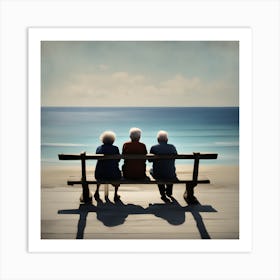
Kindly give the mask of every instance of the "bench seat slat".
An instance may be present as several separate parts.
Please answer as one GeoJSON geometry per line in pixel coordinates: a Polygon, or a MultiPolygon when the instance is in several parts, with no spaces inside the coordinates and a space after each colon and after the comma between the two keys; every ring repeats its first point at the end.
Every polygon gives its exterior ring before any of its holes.
{"type": "MultiPolygon", "coordinates": [[[[160,180],[114,180],[116,181],[108,180],[97,181],[95,180],[87,180],[86,183],[91,184],[185,184],[193,182],[193,180],[178,180],[174,181],[160,180]]],[[[68,180],[67,183],[69,185],[82,184],[82,180],[68,180]]],[[[211,181],[206,179],[204,180],[197,180],[197,184],[209,184],[210,182],[211,181]]]]}

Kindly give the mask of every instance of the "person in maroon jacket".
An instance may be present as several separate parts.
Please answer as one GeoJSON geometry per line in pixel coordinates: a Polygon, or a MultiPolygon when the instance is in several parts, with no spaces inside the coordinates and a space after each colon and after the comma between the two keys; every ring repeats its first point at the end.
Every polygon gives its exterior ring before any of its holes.
{"type": "MultiPolygon", "coordinates": [[[[123,176],[124,178],[129,179],[147,179],[146,172],[146,160],[139,159],[135,159],[131,160],[132,159],[128,159],[124,160],[124,165],[122,166],[123,176]]],[[[141,130],[138,128],[131,128],[130,131],[130,137],[131,141],[129,142],[124,143],[122,151],[122,154],[142,154],[146,155],[147,154],[147,150],[145,144],[139,142],[141,137],[141,130]]]]}

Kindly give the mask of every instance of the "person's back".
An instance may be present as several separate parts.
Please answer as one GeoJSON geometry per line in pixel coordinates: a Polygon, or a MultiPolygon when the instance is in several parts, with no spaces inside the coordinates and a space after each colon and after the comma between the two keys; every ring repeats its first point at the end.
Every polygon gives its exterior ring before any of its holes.
{"type": "MultiPolygon", "coordinates": [[[[146,163],[145,165],[146,160],[136,159],[126,159],[122,168],[123,173],[123,177],[129,179],[142,179],[146,178],[146,163]]],[[[122,154],[147,154],[147,150],[145,144],[139,142],[141,135],[141,130],[136,128],[131,128],[130,133],[131,142],[127,142],[123,144],[122,154]]]]}
{"type": "MultiPolygon", "coordinates": [[[[121,178],[121,173],[119,169],[119,160],[115,160],[114,159],[110,160],[98,160],[96,165],[95,174],[95,178],[98,179],[117,179],[121,178]]],[[[116,155],[120,154],[119,151],[118,147],[115,146],[111,144],[103,144],[96,149],[96,154],[114,155],[115,153],[116,155]]]]}
{"type": "MultiPolygon", "coordinates": [[[[169,179],[176,178],[176,176],[175,159],[164,159],[159,160],[154,160],[153,163],[153,177],[157,179],[169,179]]],[[[150,152],[151,153],[157,155],[164,155],[177,154],[177,151],[174,145],[166,143],[167,142],[160,142],[160,143],[151,147],[150,152]]]]}
{"type": "MultiPolygon", "coordinates": [[[[107,160],[98,160],[96,165],[95,172],[95,178],[98,180],[108,180],[121,179],[121,172],[119,168],[119,162],[120,160],[109,159],[107,160]]],[[[103,143],[104,144],[96,148],[96,154],[112,155],[116,155],[120,154],[119,151],[118,147],[113,145],[114,142],[116,137],[115,133],[111,131],[106,131],[101,134],[100,139],[103,143]]],[[[114,188],[115,186],[114,200],[117,201],[121,198],[120,197],[117,192],[118,192],[119,184],[113,184],[114,188]]],[[[94,196],[97,201],[101,200],[100,199],[99,192],[100,184],[97,184],[97,187],[94,196]]]]}
{"type": "MultiPolygon", "coordinates": [[[[169,179],[176,180],[177,178],[176,174],[175,161],[174,159],[157,159],[151,160],[153,163],[153,167],[150,171],[151,175],[156,179],[169,179]]],[[[158,144],[151,147],[150,153],[157,155],[168,155],[177,154],[177,150],[176,150],[175,146],[171,145],[172,144],[167,144],[168,140],[168,136],[166,131],[159,131],[157,136],[158,144]]],[[[169,196],[172,200],[173,184],[158,184],[158,188],[161,196],[161,199],[166,202],[170,202],[166,196],[169,196]]]]}

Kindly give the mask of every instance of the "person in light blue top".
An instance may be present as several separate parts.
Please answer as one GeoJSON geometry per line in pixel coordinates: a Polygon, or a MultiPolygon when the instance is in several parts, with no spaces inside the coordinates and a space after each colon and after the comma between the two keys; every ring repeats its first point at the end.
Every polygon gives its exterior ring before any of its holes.
{"type": "MultiPolygon", "coordinates": [[[[169,159],[165,160],[152,160],[153,166],[151,170],[150,169],[150,174],[156,179],[164,179],[177,180],[176,170],[175,163],[175,159],[169,159]]],[[[177,151],[174,145],[168,143],[168,135],[166,131],[159,131],[157,135],[158,144],[151,147],[150,152],[151,154],[160,155],[168,155],[172,154],[176,155],[177,151]]],[[[170,197],[172,200],[173,184],[169,184],[165,185],[160,183],[158,186],[161,197],[162,200],[166,202],[170,202],[166,196],[170,197]]]]}
{"type": "MultiPolygon", "coordinates": [[[[95,172],[95,176],[96,180],[112,180],[117,179],[115,180],[121,179],[121,172],[119,168],[119,161],[121,160],[117,160],[111,159],[113,160],[98,160],[96,165],[95,172]]],[[[114,142],[116,137],[115,133],[111,131],[106,131],[101,134],[100,139],[103,143],[103,145],[99,146],[96,150],[96,154],[113,155],[118,155],[120,154],[119,149],[118,147],[113,145],[114,142]]],[[[119,185],[112,185],[115,187],[115,191],[114,200],[116,201],[120,199],[120,197],[117,192],[118,190],[119,185]]],[[[99,190],[100,184],[97,184],[97,188],[95,193],[94,196],[96,200],[99,200],[99,190]]]]}

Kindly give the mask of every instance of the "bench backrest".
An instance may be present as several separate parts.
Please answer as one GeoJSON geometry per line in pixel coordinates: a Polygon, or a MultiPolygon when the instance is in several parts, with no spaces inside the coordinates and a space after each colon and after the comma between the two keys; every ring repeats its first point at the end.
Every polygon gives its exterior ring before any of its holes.
{"type": "Polygon", "coordinates": [[[144,159],[148,160],[165,159],[217,159],[218,154],[214,153],[209,153],[201,154],[203,153],[183,154],[161,155],[148,154],[144,155],[136,154],[126,154],[114,155],[94,154],[90,154],[83,153],[79,154],[75,154],[77,155],[69,154],[58,154],[59,160],[83,160],[81,159],[90,160],[98,160],[119,159],[144,159]]]}
{"type": "Polygon", "coordinates": [[[172,159],[193,159],[194,161],[193,172],[193,176],[192,181],[197,182],[198,177],[199,159],[217,159],[218,154],[214,153],[207,153],[203,154],[199,153],[187,154],[181,154],[163,155],[145,154],[147,155],[131,154],[110,155],[96,154],[92,154],[88,155],[84,152],[79,155],[67,154],[58,154],[59,160],[81,160],[82,180],[86,180],[86,160],[98,160],[121,159],[144,159],[149,160],[172,159]]]}

